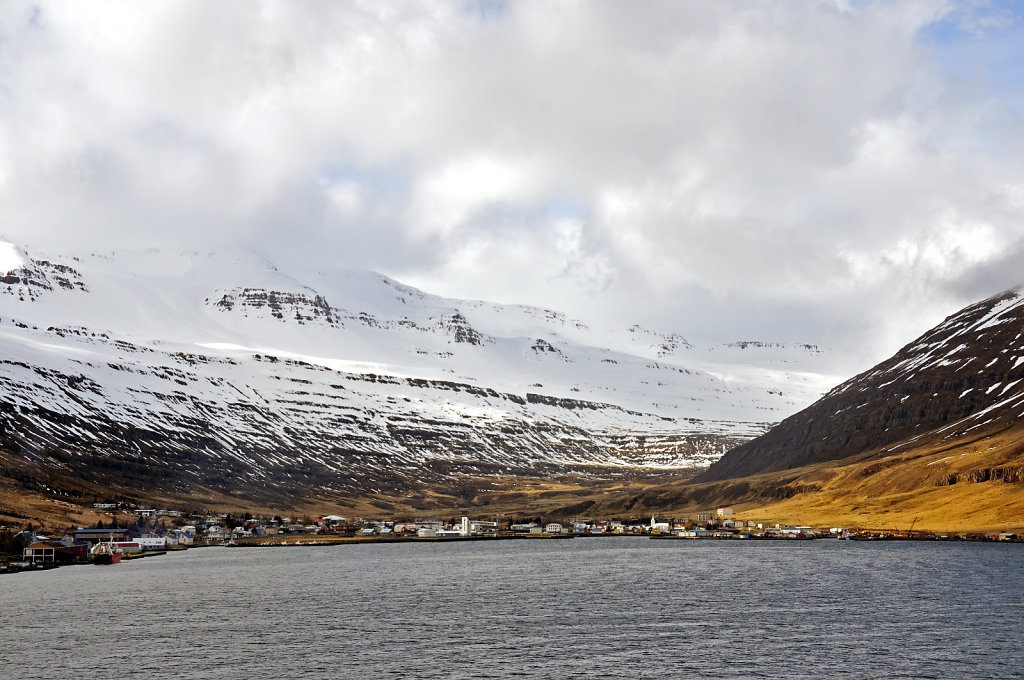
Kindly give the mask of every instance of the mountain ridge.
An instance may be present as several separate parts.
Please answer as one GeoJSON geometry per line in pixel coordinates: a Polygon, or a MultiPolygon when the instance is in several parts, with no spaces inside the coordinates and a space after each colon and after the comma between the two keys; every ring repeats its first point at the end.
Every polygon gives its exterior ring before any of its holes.
{"type": "Polygon", "coordinates": [[[635,327],[608,337],[554,310],[439,298],[373,272],[348,271],[289,274],[250,254],[148,251],[33,259],[23,247],[0,248],[0,269],[10,265],[0,286],[0,386],[0,448],[11,465],[42,466],[69,479],[181,495],[200,489],[258,494],[309,493],[352,495],[370,492],[400,494],[415,486],[477,475],[617,474],[635,469],[688,471],[705,465],[736,444],[763,431],[784,412],[809,399],[830,378],[814,371],[822,350],[802,345],[697,348],[680,335],[635,327]],[[745,352],[745,365],[729,354],[745,352]]]}
{"type": "Polygon", "coordinates": [[[893,357],[837,386],[812,405],[780,422],[764,435],[735,448],[697,477],[696,481],[716,481],[846,458],[874,448],[908,445],[902,441],[915,436],[924,437],[935,428],[950,427],[949,437],[965,428],[981,425],[979,418],[992,411],[1011,410],[1024,402],[1024,289],[1008,290],[962,309],[899,350],[893,357]]]}

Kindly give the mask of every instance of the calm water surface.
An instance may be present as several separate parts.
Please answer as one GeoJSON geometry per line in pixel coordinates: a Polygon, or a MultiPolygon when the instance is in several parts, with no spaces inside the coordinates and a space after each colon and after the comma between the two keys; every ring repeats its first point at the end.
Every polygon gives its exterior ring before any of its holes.
{"type": "Polygon", "coordinates": [[[86,566],[0,577],[0,678],[1024,678],[1024,545],[927,543],[654,541],[642,538],[593,539],[277,548],[207,548],[104,567],[86,566]]]}

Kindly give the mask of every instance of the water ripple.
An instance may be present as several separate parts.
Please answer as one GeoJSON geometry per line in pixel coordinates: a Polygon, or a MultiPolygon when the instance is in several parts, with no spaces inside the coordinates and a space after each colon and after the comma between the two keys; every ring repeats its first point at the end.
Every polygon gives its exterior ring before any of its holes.
{"type": "Polygon", "coordinates": [[[5,678],[64,678],[82,673],[89,678],[391,678],[396,679],[561,678],[1020,678],[1024,632],[1024,550],[1021,545],[811,542],[798,544],[698,542],[619,538],[545,541],[196,550],[102,568],[88,566],[4,577],[0,663],[5,678]]]}

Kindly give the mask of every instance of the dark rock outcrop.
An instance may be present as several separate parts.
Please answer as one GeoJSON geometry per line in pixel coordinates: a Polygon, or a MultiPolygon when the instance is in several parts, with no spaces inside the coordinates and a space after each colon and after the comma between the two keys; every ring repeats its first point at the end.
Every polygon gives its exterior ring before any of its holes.
{"type": "Polygon", "coordinates": [[[900,350],[896,355],[837,387],[809,407],[779,423],[767,433],[728,452],[694,481],[715,481],[841,459],[894,444],[948,426],[955,429],[962,420],[962,429],[992,424],[1002,418],[1015,423],[1018,414],[1009,408],[1024,401],[1024,302],[1021,291],[1009,291],[963,309],[900,350]]]}

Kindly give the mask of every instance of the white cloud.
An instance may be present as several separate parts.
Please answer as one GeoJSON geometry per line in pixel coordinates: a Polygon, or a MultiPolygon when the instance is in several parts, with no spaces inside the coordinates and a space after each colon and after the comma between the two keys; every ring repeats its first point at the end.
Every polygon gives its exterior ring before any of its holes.
{"type": "Polygon", "coordinates": [[[691,335],[787,338],[844,344],[872,360],[978,294],[1016,283],[1012,258],[1024,240],[1024,137],[1005,61],[995,64],[992,50],[957,50],[950,37],[1020,30],[1020,20],[1004,7],[968,2],[649,2],[641,8],[623,2],[383,3],[274,2],[10,3],[0,18],[0,212],[6,239],[61,247],[173,242],[257,245],[307,262],[319,258],[373,268],[452,295],[512,299],[622,320],[637,318],[691,335]],[[573,204],[570,217],[552,215],[552,205],[573,204]]]}
{"type": "Polygon", "coordinates": [[[530,187],[531,164],[511,159],[502,159],[481,155],[469,158],[459,159],[444,165],[431,174],[425,176],[416,188],[409,222],[430,233],[447,234],[462,225],[484,207],[500,203],[517,203],[535,198],[536,187],[530,187]]]}

